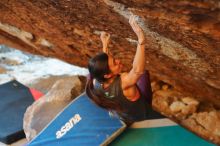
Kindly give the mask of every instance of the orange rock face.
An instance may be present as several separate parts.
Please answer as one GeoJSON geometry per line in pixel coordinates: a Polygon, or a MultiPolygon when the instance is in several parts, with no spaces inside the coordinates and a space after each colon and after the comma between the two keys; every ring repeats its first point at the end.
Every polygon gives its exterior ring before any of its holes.
{"type": "Polygon", "coordinates": [[[100,31],[108,31],[111,35],[111,43],[110,48],[112,53],[123,62],[127,70],[131,68],[132,60],[136,50],[135,40],[137,39],[130,27],[128,23],[129,15],[133,13],[140,16],[139,22],[142,26],[146,35],[147,40],[146,49],[146,68],[150,71],[152,75],[170,84],[186,95],[195,97],[196,99],[212,103],[220,109],[220,3],[218,0],[200,1],[195,0],[175,1],[174,0],[166,1],[162,0],[158,1],[150,0],[146,1],[142,0],[99,0],[95,1],[91,0],[59,0],[55,1],[49,0],[27,1],[25,2],[13,0],[0,0],[0,43],[15,47],[16,48],[36,54],[55,57],[76,65],[82,66],[86,66],[89,58],[101,50],[101,42],[99,38],[100,31]]]}

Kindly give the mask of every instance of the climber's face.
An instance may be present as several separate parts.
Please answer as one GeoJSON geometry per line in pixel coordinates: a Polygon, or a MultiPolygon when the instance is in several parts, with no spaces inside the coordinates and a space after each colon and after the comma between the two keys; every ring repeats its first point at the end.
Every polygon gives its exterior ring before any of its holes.
{"type": "Polygon", "coordinates": [[[118,59],[113,58],[113,56],[112,55],[108,55],[108,64],[112,74],[115,75],[119,74],[120,73],[121,73],[123,65],[122,65],[120,60],[118,59]]]}

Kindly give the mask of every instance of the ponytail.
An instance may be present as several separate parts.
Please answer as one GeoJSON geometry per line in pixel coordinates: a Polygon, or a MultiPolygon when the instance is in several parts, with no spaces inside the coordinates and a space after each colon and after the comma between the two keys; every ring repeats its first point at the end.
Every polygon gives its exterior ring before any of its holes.
{"type": "Polygon", "coordinates": [[[108,99],[104,93],[100,91],[95,89],[93,83],[93,78],[90,74],[90,78],[89,76],[88,79],[86,86],[86,93],[91,100],[97,105],[101,107],[110,111],[112,111],[112,110],[120,113],[123,112],[122,108],[117,100],[109,99],[108,99]]]}

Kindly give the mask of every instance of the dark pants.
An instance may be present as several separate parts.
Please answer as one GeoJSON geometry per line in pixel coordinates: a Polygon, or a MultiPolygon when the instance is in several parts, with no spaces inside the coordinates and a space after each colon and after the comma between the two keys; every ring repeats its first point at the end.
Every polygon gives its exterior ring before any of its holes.
{"type": "Polygon", "coordinates": [[[149,72],[146,70],[145,72],[140,78],[137,83],[139,89],[143,96],[144,95],[146,98],[147,102],[151,107],[150,106],[147,110],[147,116],[145,120],[150,119],[158,119],[165,118],[164,116],[157,112],[153,110],[152,105],[152,94],[151,85],[149,72]]]}
{"type": "Polygon", "coordinates": [[[137,85],[139,89],[143,96],[144,95],[146,97],[147,101],[151,106],[152,102],[152,92],[150,79],[150,75],[148,71],[146,69],[145,71],[140,78],[137,83],[137,85]]]}

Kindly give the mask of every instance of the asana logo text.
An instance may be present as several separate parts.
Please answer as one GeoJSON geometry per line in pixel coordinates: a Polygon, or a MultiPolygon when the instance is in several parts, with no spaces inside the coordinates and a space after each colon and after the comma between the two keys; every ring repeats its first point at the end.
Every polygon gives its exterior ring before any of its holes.
{"type": "Polygon", "coordinates": [[[56,138],[58,139],[62,137],[70,130],[75,126],[73,125],[76,125],[81,119],[80,115],[79,114],[75,114],[64,126],[62,126],[60,130],[56,132],[56,138]]]}

